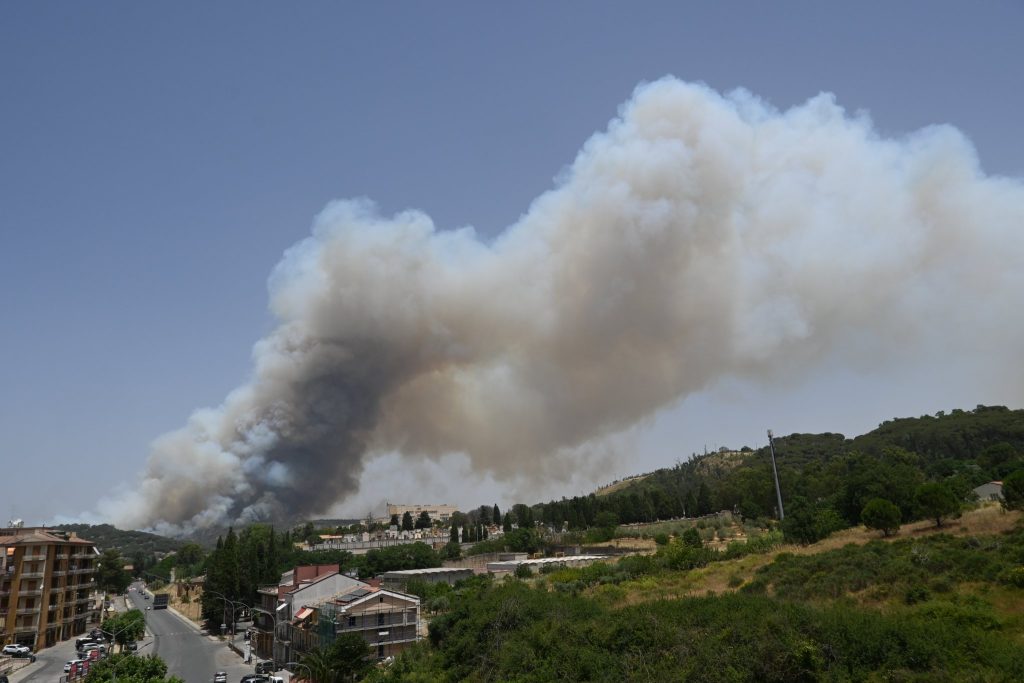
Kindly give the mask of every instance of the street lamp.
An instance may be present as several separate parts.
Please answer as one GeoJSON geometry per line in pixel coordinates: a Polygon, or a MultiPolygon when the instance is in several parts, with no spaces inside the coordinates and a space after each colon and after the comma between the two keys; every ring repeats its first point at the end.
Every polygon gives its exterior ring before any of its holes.
{"type": "MultiPolygon", "coordinates": [[[[250,608],[244,602],[231,600],[221,593],[211,590],[206,590],[205,592],[215,595],[221,598],[224,603],[231,603],[231,628],[232,636],[235,636],[235,627],[236,623],[235,614],[235,606],[239,605],[245,608],[250,608]]],[[[224,611],[222,608],[222,617],[224,611]]]]}
{"type": "Polygon", "coordinates": [[[251,607],[253,611],[265,614],[271,617],[273,621],[272,644],[271,656],[272,668],[276,669],[275,661],[276,663],[276,641],[278,626],[277,614],[261,608],[255,607],[251,607]]]}
{"type": "Polygon", "coordinates": [[[299,666],[304,667],[307,671],[310,683],[312,683],[313,679],[312,672],[311,668],[307,665],[299,662],[287,662],[283,665],[286,667],[291,666],[299,666]]]}

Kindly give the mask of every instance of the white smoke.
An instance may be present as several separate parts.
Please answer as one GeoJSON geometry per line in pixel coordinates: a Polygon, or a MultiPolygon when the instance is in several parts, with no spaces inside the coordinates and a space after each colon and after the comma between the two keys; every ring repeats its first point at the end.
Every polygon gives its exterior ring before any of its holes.
{"type": "Polygon", "coordinates": [[[1024,302],[1024,184],[983,175],[971,144],[951,126],[930,127],[901,140],[879,138],[866,116],[849,116],[825,93],[782,113],[744,91],[722,96],[705,87],[667,79],[640,87],[606,131],[591,138],[552,190],[538,198],[523,217],[490,244],[468,230],[440,231],[419,211],[382,217],[368,200],[332,202],[316,219],[312,236],[290,249],[270,278],[271,308],[281,325],[254,347],[254,376],[215,410],[197,411],[183,428],[156,440],[139,493],[103,502],[101,512],[124,526],[178,528],[321,512],[356,492],[366,457],[387,452],[433,458],[460,453],[488,478],[568,477],[582,449],[640,421],[666,405],[724,379],[811,372],[825,355],[857,363],[883,363],[940,334],[952,353],[981,337],[992,363],[1017,368],[1017,352],[1024,344],[1020,311],[1024,302]]]}

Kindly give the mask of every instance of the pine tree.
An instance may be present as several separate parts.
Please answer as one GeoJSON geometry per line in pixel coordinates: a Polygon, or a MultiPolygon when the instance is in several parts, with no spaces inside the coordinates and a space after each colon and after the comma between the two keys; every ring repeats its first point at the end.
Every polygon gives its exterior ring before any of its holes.
{"type": "Polygon", "coordinates": [[[421,511],[416,521],[415,526],[416,529],[430,529],[432,525],[431,519],[429,515],[426,511],[421,511]]]}
{"type": "Polygon", "coordinates": [[[412,516],[410,512],[406,511],[402,516],[402,520],[401,529],[404,531],[410,531],[414,529],[414,525],[412,516]]]}
{"type": "Polygon", "coordinates": [[[494,504],[491,519],[495,525],[499,524],[502,520],[502,516],[499,508],[497,504],[494,504]]]}

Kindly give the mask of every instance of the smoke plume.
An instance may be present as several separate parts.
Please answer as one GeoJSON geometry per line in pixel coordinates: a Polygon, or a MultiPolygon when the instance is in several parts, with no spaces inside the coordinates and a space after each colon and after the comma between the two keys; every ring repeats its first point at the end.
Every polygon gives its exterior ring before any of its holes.
{"type": "Polygon", "coordinates": [[[982,174],[971,144],[951,126],[935,126],[900,139],[880,138],[865,115],[850,116],[826,93],[781,113],[743,90],[724,96],[700,85],[665,79],[640,87],[605,131],[592,137],[550,191],[536,199],[519,221],[494,240],[483,240],[470,229],[440,230],[420,211],[383,217],[369,200],[333,202],[316,218],[311,236],[288,250],[270,278],[270,306],[280,325],[255,345],[253,377],[215,409],[196,411],[183,428],[155,440],[139,493],[104,502],[101,511],[123,526],[180,528],[319,513],[356,492],[365,458],[387,452],[429,457],[465,453],[475,470],[497,478],[565,475],[563,456],[627,428],[665,406],[726,378],[752,379],[812,371],[826,356],[854,364],[894,359],[940,334],[950,354],[978,348],[1009,368],[1024,342],[1020,312],[1024,306],[1024,184],[982,174]]]}

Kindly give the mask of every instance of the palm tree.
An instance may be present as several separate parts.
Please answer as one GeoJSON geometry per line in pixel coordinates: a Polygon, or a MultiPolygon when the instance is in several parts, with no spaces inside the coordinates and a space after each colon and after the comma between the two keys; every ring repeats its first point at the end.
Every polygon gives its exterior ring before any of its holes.
{"type": "Polygon", "coordinates": [[[313,680],[309,683],[334,683],[337,673],[334,667],[334,663],[330,655],[327,651],[318,648],[308,653],[301,658],[300,663],[310,668],[308,669],[313,680]]]}

